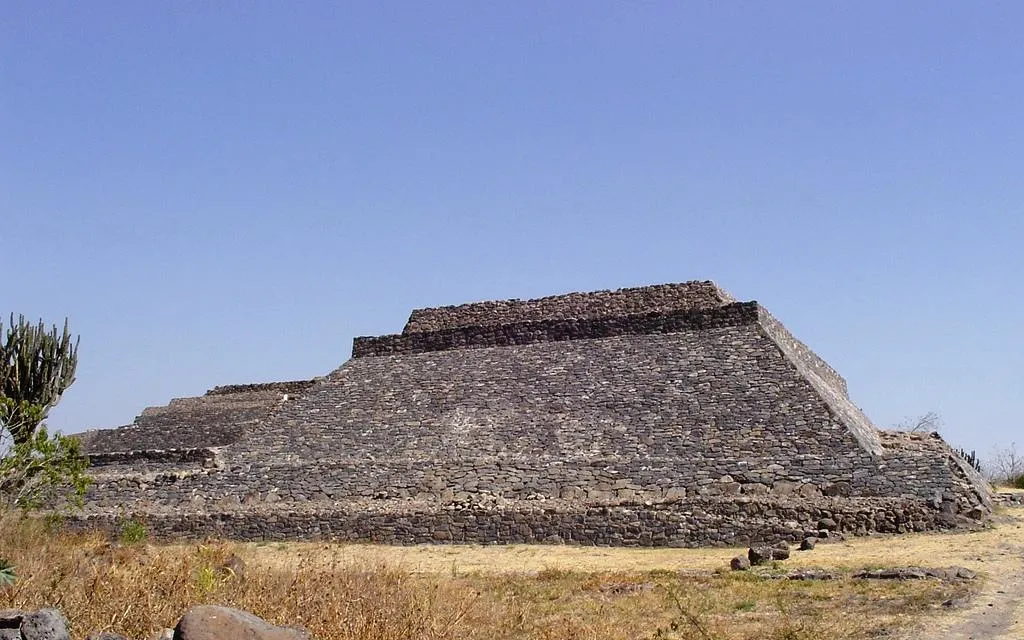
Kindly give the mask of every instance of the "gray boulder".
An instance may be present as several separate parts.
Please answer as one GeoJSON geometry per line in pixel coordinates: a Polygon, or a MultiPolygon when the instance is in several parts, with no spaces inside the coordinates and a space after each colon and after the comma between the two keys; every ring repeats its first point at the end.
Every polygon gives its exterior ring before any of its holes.
{"type": "Polygon", "coordinates": [[[174,631],[174,640],[227,640],[235,638],[249,640],[311,640],[310,634],[304,630],[290,627],[280,627],[269,623],[250,613],[229,607],[201,605],[192,608],[180,619],[174,631]]]}
{"type": "Polygon", "coordinates": [[[67,622],[59,610],[47,608],[34,612],[29,612],[17,610],[6,610],[0,611],[0,640],[71,640],[67,628],[67,622]]]}
{"type": "Polygon", "coordinates": [[[779,560],[787,560],[790,556],[789,546],[784,543],[780,543],[773,546],[759,546],[748,548],[748,557],[750,564],[755,566],[767,564],[772,561],[779,560]]]}
{"type": "Polygon", "coordinates": [[[750,568],[751,564],[747,557],[740,555],[733,558],[730,562],[730,566],[733,571],[744,571],[750,568]]]}

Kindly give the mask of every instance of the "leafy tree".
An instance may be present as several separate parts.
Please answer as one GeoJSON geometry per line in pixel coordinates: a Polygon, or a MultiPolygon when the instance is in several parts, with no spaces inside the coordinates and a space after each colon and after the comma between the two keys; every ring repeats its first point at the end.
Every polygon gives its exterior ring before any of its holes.
{"type": "Polygon", "coordinates": [[[88,465],[87,459],[81,454],[78,440],[58,433],[50,435],[43,422],[48,412],[59,400],[64,391],[73,383],[77,360],[78,339],[73,342],[66,321],[62,333],[55,326],[49,331],[41,321],[36,325],[31,325],[21,316],[16,324],[12,313],[10,325],[5,333],[0,322],[0,423],[0,517],[11,508],[32,509],[66,503],[79,505],[89,481],[85,473],[88,465]]]}
{"type": "Polygon", "coordinates": [[[15,444],[29,443],[51,408],[56,405],[64,391],[74,382],[78,358],[78,338],[73,341],[66,320],[61,333],[55,325],[49,331],[41,320],[35,326],[20,315],[16,324],[12,313],[9,326],[4,336],[3,324],[0,320],[0,336],[4,337],[0,345],[0,426],[8,431],[15,444]]]}
{"type": "Polygon", "coordinates": [[[80,506],[89,482],[86,472],[88,465],[88,459],[81,454],[79,441],[75,438],[56,433],[51,436],[44,425],[38,427],[29,441],[15,444],[0,458],[0,515],[14,508],[28,510],[65,503],[71,506],[80,506]]]}

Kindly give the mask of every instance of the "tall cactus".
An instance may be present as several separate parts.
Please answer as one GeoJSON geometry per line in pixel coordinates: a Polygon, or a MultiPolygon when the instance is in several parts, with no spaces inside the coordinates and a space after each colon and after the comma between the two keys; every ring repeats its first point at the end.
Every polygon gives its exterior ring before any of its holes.
{"type": "Polygon", "coordinates": [[[6,335],[0,319],[0,335],[5,339],[0,345],[0,425],[8,430],[15,444],[22,444],[30,439],[51,408],[56,405],[64,391],[74,382],[77,364],[78,338],[72,339],[66,319],[61,333],[55,325],[48,331],[41,319],[35,326],[20,315],[16,324],[12,313],[6,335]]]}

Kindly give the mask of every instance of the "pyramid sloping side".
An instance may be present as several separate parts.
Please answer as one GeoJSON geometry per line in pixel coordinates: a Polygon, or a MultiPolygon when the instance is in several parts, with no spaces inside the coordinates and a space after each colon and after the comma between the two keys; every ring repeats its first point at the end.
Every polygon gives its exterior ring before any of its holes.
{"type": "Polygon", "coordinates": [[[711,281],[692,281],[683,283],[658,285],[582,293],[564,294],[529,300],[501,300],[413,310],[402,333],[432,332],[468,327],[478,327],[554,320],[608,318],[667,311],[709,309],[736,302],[734,298],[711,281]]]}
{"type": "Polygon", "coordinates": [[[922,437],[880,432],[863,412],[849,399],[845,380],[804,344],[793,337],[785,327],[761,306],[759,310],[760,324],[765,333],[815,390],[834,416],[847,428],[878,466],[880,474],[873,491],[881,495],[912,495],[941,502],[943,496],[954,496],[960,510],[967,510],[978,504],[991,507],[991,493],[987,482],[936,434],[921,434],[922,437]]]}
{"type": "Polygon", "coordinates": [[[239,464],[305,464],[311,460],[336,471],[323,474],[332,494],[368,496],[381,492],[410,497],[444,488],[456,493],[490,492],[508,497],[547,496],[586,496],[596,500],[618,497],[619,489],[654,498],[668,493],[713,491],[727,475],[739,485],[770,487],[776,481],[800,477],[824,489],[837,482],[848,482],[858,469],[869,470],[854,483],[869,491],[876,468],[869,452],[755,322],[745,325],[666,334],[630,335],[609,338],[353,359],[334,373],[313,393],[288,407],[254,433],[245,447],[237,447],[239,464]]]}
{"type": "Polygon", "coordinates": [[[876,456],[881,455],[883,448],[876,428],[867,417],[848,397],[846,381],[829,365],[795,337],[764,308],[760,307],[758,312],[761,327],[785,356],[816,391],[829,408],[845,425],[865,450],[876,456]]]}

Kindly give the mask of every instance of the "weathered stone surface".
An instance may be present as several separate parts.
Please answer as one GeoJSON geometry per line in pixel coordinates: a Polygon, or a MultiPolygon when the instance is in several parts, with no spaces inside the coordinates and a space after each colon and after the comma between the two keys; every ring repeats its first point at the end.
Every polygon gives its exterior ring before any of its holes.
{"type": "Polygon", "coordinates": [[[199,537],[215,534],[246,539],[328,539],[392,542],[536,542],[641,546],[746,545],[785,541],[797,543],[823,523],[837,533],[902,532],[957,526],[971,509],[988,509],[988,488],[943,441],[927,434],[880,434],[848,398],[845,381],[756,302],[737,302],[712,283],[688,283],[521,301],[502,301],[416,311],[401,335],[356,339],[353,359],[321,380],[221,388],[145,412],[133,427],[87,434],[83,443],[97,465],[82,524],[108,525],[121,512],[143,516],[152,534],[199,537]],[[190,442],[193,422],[203,426],[190,442]]]}
{"type": "Polygon", "coordinates": [[[0,640],[21,640],[20,625],[25,612],[18,610],[0,610],[0,640]]]}
{"type": "Polygon", "coordinates": [[[802,551],[807,551],[814,550],[817,542],[817,538],[808,536],[802,540],[799,549],[802,551]]]}
{"type": "Polygon", "coordinates": [[[13,640],[70,640],[67,623],[60,611],[50,608],[45,608],[35,612],[12,610],[6,610],[0,611],[0,638],[9,638],[13,640]]]}
{"type": "Polygon", "coordinates": [[[747,556],[740,555],[731,559],[730,566],[733,571],[744,571],[750,568],[751,564],[747,556]]]}
{"type": "Polygon", "coordinates": [[[790,556],[790,551],[787,545],[782,544],[771,546],[759,546],[748,548],[748,558],[751,565],[755,566],[767,564],[773,561],[780,560],[787,560],[790,556]]]}
{"type": "Polygon", "coordinates": [[[192,607],[179,621],[174,631],[174,640],[222,640],[233,638],[252,640],[311,640],[311,636],[304,630],[273,625],[250,613],[240,610],[227,607],[208,605],[192,607]]]}
{"type": "Polygon", "coordinates": [[[977,575],[973,570],[955,566],[946,568],[898,567],[859,571],[853,578],[866,579],[899,580],[908,580],[932,578],[948,581],[967,581],[975,579],[977,575]]]}
{"type": "Polygon", "coordinates": [[[833,531],[837,530],[838,526],[834,519],[828,518],[823,518],[818,521],[817,526],[818,530],[822,530],[833,531]]]}
{"type": "Polygon", "coordinates": [[[419,333],[466,327],[505,325],[532,321],[621,317],[647,313],[715,308],[735,302],[734,298],[710,281],[694,281],[683,283],[647,286],[615,290],[565,294],[530,300],[514,300],[492,301],[414,310],[402,333],[419,333]]]}
{"type": "Polygon", "coordinates": [[[790,580],[807,581],[820,581],[837,579],[838,575],[830,571],[819,569],[800,569],[789,573],[786,577],[790,580]]]}

